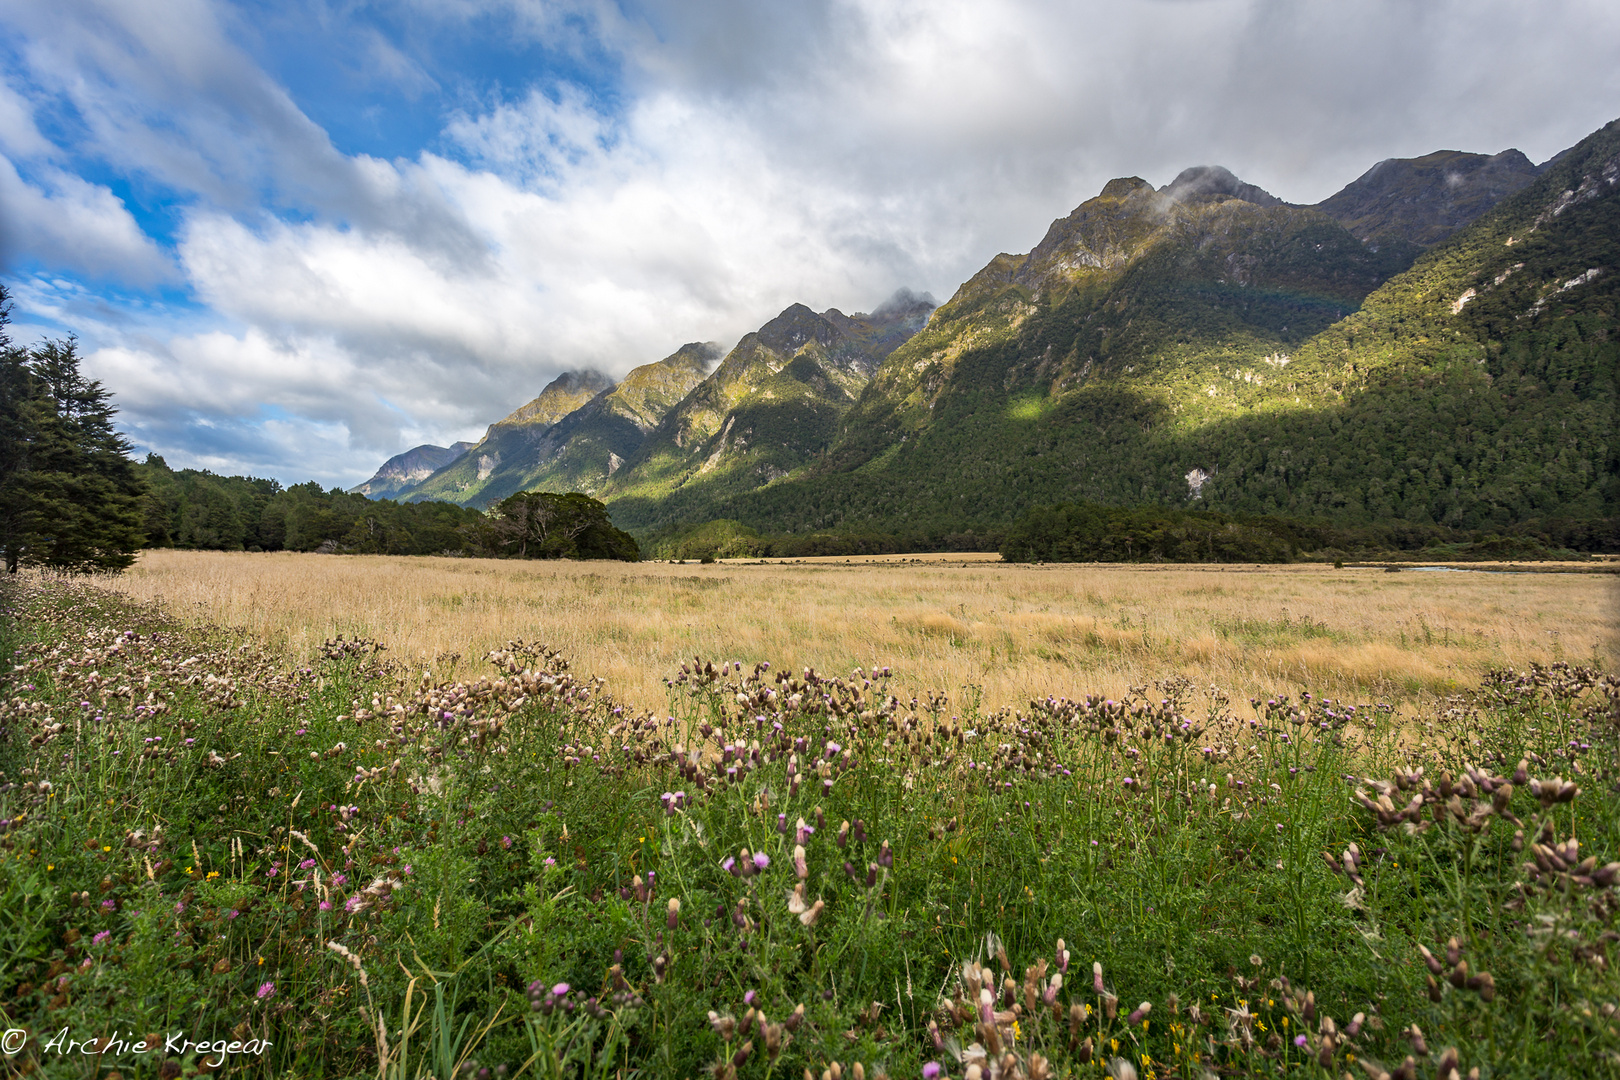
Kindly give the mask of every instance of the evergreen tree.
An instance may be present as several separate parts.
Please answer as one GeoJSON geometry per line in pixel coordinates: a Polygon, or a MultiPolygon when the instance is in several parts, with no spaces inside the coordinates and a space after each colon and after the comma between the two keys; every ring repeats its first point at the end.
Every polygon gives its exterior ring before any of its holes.
{"type": "Polygon", "coordinates": [[[82,375],[75,339],[44,341],[28,351],[12,346],[3,329],[9,318],[8,298],[0,291],[0,472],[0,543],[8,572],[30,562],[73,573],[114,572],[128,567],[146,535],[141,503],[143,486],[129,458],[130,445],[112,424],[116,410],[102,384],[82,375]]]}

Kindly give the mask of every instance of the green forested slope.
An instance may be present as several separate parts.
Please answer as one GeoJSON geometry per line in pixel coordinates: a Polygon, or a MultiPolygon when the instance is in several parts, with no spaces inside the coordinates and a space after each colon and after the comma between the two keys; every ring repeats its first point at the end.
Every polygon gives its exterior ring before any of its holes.
{"type": "Polygon", "coordinates": [[[771,533],[841,528],[949,531],[1003,526],[1032,505],[1080,500],[1116,505],[1159,504],[1364,522],[1392,520],[1492,529],[1530,520],[1612,517],[1620,512],[1615,436],[1616,272],[1620,270],[1620,127],[1612,123],[1554,162],[1533,183],[1387,281],[1401,255],[1363,245],[1321,212],[1207,194],[1173,202],[1138,180],[1117,181],[1060,223],[1030,256],[999,256],[883,364],[843,422],[829,453],[762,490],[618,498],[614,518],[632,528],[725,517],[771,533]]]}

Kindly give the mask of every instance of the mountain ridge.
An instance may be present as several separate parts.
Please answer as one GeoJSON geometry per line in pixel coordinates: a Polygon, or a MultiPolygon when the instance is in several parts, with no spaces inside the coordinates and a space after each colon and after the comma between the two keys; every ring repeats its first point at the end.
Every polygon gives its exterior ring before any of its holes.
{"type": "MultiPolygon", "coordinates": [[[[1490,388],[1506,376],[1559,393],[1546,376],[1493,368],[1506,340],[1583,372],[1570,399],[1590,442],[1562,455],[1577,462],[1560,498],[1583,513],[1611,512],[1619,493],[1594,494],[1616,469],[1600,424],[1612,411],[1613,359],[1601,312],[1619,255],[1609,249],[1609,173],[1572,173],[1614,134],[1613,123],[1539,167],[1515,151],[1384,160],[1316,206],[1292,205],[1214,165],[1189,168],[1158,190],[1139,177],[1119,177],[1052,225],[1027,254],[997,254],[941,305],[902,293],[869,315],[793,305],[742,339],[676,400],[606,434],[609,388],[543,427],[528,424],[530,456],[576,464],[518,469],[508,480],[586,491],[609,502],[620,525],[645,532],[683,522],[730,519],[767,531],[980,527],[1006,521],[1039,500],[1082,498],[1117,504],[1207,505],[1232,511],[1494,522],[1557,510],[1557,499],[1469,496],[1467,483],[1496,492],[1501,475],[1523,476],[1526,447],[1558,444],[1544,409],[1490,388]],[[1535,275],[1482,253],[1490,243],[1546,253],[1548,243],[1574,261],[1508,321],[1478,322],[1535,275]],[[1469,423],[1515,431],[1502,463],[1474,462],[1469,423]],[[1441,410],[1442,419],[1395,433],[1370,408],[1404,416],[1417,400],[1441,410]],[[1443,304],[1409,282],[1469,266],[1443,304]],[[1602,211],[1586,233],[1570,232],[1563,214],[1588,215],[1594,204],[1602,211]],[[1391,464],[1419,444],[1428,446],[1423,470],[1391,464]],[[1523,237],[1488,239],[1510,211],[1523,237]],[[1464,420],[1456,395],[1490,406],[1464,420]],[[1578,328],[1591,348],[1554,340],[1578,328]],[[1348,425],[1364,432],[1360,446],[1337,434],[1348,425]],[[1468,368],[1453,355],[1470,333],[1468,368]]],[[[451,485],[466,459],[419,483],[406,497],[488,502],[496,489],[451,485]]]]}

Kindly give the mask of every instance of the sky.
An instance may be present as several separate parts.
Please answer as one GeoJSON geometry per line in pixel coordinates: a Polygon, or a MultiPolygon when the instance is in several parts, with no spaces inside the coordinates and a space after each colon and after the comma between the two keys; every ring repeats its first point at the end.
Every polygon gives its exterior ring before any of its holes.
{"type": "Polygon", "coordinates": [[[1186,166],[1218,163],[1290,202],[1318,202],[1384,158],[1517,147],[1538,164],[1620,115],[1620,5],[1608,0],[887,0],[274,0],[6,0],[0,7],[0,280],[13,295],[13,341],[77,335],[86,371],[112,391],[127,437],[176,466],[349,487],[410,446],[474,438],[564,370],[592,367],[617,376],[697,340],[730,345],[792,303],[870,311],[900,287],[945,297],[999,251],[1029,251],[1047,227],[1118,175],[1165,184],[1186,166]]]}

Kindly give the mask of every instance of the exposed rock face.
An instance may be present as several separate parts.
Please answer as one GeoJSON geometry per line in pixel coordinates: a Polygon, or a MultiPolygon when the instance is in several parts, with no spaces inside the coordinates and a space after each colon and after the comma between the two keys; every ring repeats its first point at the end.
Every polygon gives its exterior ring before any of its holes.
{"type": "Polygon", "coordinates": [[[1399,241],[1428,246],[1443,240],[1534,180],[1540,170],[1515,148],[1492,155],[1443,150],[1413,159],[1386,159],[1316,207],[1343,224],[1359,239],[1377,244],[1399,241]]]}

